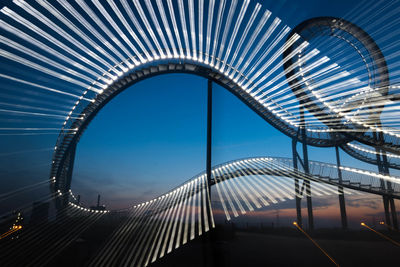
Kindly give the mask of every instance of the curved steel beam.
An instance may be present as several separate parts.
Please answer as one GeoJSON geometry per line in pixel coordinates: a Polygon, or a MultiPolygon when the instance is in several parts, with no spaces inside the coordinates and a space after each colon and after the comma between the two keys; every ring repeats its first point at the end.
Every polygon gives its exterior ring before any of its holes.
{"type": "MultiPolygon", "coordinates": [[[[297,136],[297,129],[291,126],[280,119],[258,102],[251,95],[240,89],[240,87],[224,75],[200,64],[179,62],[181,63],[158,64],[157,63],[135,71],[122,77],[101,94],[97,95],[96,99],[85,108],[78,117],[71,125],[69,130],[61,134],[62,138],[60,139],[53,156],[53,161],[50,179],[56,179],[56,183],[52,184],[52,191],[60,190],[65,193],[70,188],[65,186],[71,183],[71,178],[66,178],[68,171],[69,165],[68,159],[74,145],[78,143],[80,138],[85,130],[98,113],[106,104],[123,91],[138,82],[158,75],[172,73],[188,73],[198,75],[204,77],[213,81],[225,88],[237,97],[250,108],[270,124],[283,133],[292,138],[297,136]]],[[[329,133],[314,133],[315,137],[311,137],[307,136],[307,144],[320,147],[328,147],[340,144],[344,141],[340,137],[338,141],[336,135],[329,133]]],[[[300,142],[303,138],[299,136],[300,142]]]]}
{"type": "MultiPolygon", "coordinates": [[[[300,37],[300,40],[291,45],[283,54],[283,59],[292,52],[304,41],[309,41],[317,35],[321,35],[328,31],[331,35],[340,38],[340,33],[343,32],[347,33],[354,37],[366,50],[370,58],[373,65],[373,69],[376,73],[372,86],[381,96],[387,96],[389,84],[389,73],[386,61],[380,49],[373,39],[362,29],[356,25],[343,19],[332,17],[315,17],[302,22],[292,30],[287,39],[288,40],[297,33],[300,37]]],[[[390,136],[384,137],[385,142],[378,143],[369,131],[370,129],[359,124],[349,127],[343,124],[343,117],[323,107],[322,103],[307,90],[307,86],[296,86],[300,82],[300,78],[288,80],[300,70],[295,68],[291,70],[288,69],[295,63],[294,56],[284,63],[285,74],[291,87],[293,92],[307,110],[322,121],[326,121],[326,118],[330,118],[329,122],[341,125],[336,128],[343,129],[349,129],[344,134],[349,140],[353,139],[365,144],[373,146],[378,146],[387,151],[400,154],[400,144],[390,142],[390,136]],[[357,128],[357,132],[350,131],[357,128]],[[305,98],[312,101],[304,101],[305,98]]],[[[374,107],[374,116],[382,110],[384,106],[374,107]]],[[[370,70],[367,65],[367,69],[370,70]]]]}

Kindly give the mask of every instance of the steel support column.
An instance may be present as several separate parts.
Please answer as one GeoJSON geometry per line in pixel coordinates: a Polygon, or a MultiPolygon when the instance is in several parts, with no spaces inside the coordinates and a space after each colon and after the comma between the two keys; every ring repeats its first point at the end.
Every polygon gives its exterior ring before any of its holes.
{"type": "MultiPolygon", "coordinates": [[[[385,217],[385,223],[390,226],[391,226],[390,212],[389,209],[389,199],[387,196],[383,196],[383,201],[385,217]]],[[[381,158],[379,153],[379,149],[377,149],[377,156],[376,154],[378,166],[378,170],[380,174],[384,174],[384,171],[382,167],[382,163],[381,158]]],[[[380,179],[381,185],[381,189],[386,192],[386,188],[385,183],[383,179],[380,179]]]]}
{"type": "Polygon", "coordinates": [[[210,195],[211,193],[211,168],[212,148],[212,82],[209,78],[208,82],[207,91],[207,140],[206,171],[208,182],[210,195]]]}
{"type": "MultiPolygon", "coordinates": [[[[212,113],[212,82],[209,78],[207,86],[207,141],[206,162],[206,171],[208,186],[208,190],[209,194],[206,198],[206,203],[202,203],[207,206],[207,215],[210,221],[210,219],[212,215],[212,213],[208,207],[211,207],[211,196],[212,174],[211,170],[212,166],[212,113]]],[[[203,220],[205,219],[204,217],[203,220]]]]}
{"type": "Polygon", "coordinates": [[[57,212],[61,212],[68,204],[69,200],[69,189],[71,188],[71,184],[73,171],[77,144],[75,143],[73,144],[72,144],[70,152],[67,157],[67,163],[63,173],[63,178],[65,181],[65,187],[62,187],[61,191],[62,195],[61,196],[57,196],[56,204],[57,208],[57,212]]]}
{"type": "MultiPolygon", "coordinates": [[[[305,180],[304,182],[306,186],[306,197],[307,201],[308,219],[309,229],[312,230],[314,229],[313,211],[312,206],[311,189],[311,185],[310,180],[305,180]]],[[[309,169],[308,153],[306,137],[306,132],[305,125],[302,129],[302,140],[303,156],[304,170],[306,174],[310,174],[309,169]]]]}
{"type": "Polygon", "coordinates": [[[335,146],[336,158],[337,164],[338,180],[340,185],[338,187],[339,199],[340,211],[341,217],[342,229],[347,229],[348,226],[347,221],[347,217],[345,203],[345,199],[344,195],[343,186],[341,186],[342,182],[342,173],[340,168],[341,166],[339,150],[338,146],[335,146]]]}
{"type": "Polygon", "coordinates": [[[73,172],[75,157],[77,144],[76,143],[72,145],[72,148],[70,152],[68,166],[67,174],[66,179],[66,189],[65,187],[66,192],[71,188],[71,184],[73,172]]]}
{"type": "MultiPolygon", "coordinates": [[[[301,227],[302,227],[302,223],[301,206],[301,199],[300,194],[299,179],[297,178],[294,179],[295,187],[295,192],[296,208],[297,220],[297,224],[301,227]]],[[[297,139],[292,139],[292,144],[293,162],[293,166],[295,171],[298,171],[297,151],[297,139]]]]}
{"type": "Polygon", "coordinates": [[[391,212],[393,223],[393,228],[397,230],[399,230],[397,215],[396,209],[395,206],[394,198],[391,197],[389,201],[391,212]]]}
{"type": "MultiPolygon", "coordinates": [[[[388,208],[390,211],[392,218],[392,225],[394,229],[398,230],[398,225],[397,214],[393,197],[390,197],[389,195],[388,200],[388,208]]],[[[381,151],[382,161],[382,168],[385,174],[389,175],[390,174],[388,160],[387,161],[387,156],[385,151],[381,151]]],[[[393,190],[391,182],[387,181],[386,182],[387,189],[390,194],[392,194],[393,190]]],[[[383,136],[380,137],[383,138],[383,136]]]]}
{"type": "MultiPolygon", "coordinates": [[[[208,79],[207,86],[207,139],[206,162],[206,171],[208,186],[209,197],[206,199],[206,203],[202,203],[207,206],[210,204],[211,209],[211,203],[207,203],[209,201],[211,202],[211,193],[212,177],[211,173],[212,153],[212,80],[208,79]]],[[[211,267],[215,265],[214,263],[215,259],[214,257],[215,243],[216,237],[214,232],[210,231],[208,234],[203,237],[203,262],[204,266],[211,267]]],[[[210,210],[207,208],[207,212],[208,218],[211,218],[212,214],[210,210]]]]}
{"type": "MultiPolygon", "coordinates": [[[[391,222],[389,206],[389,199],[387,196],[383,196],[383,201],[385,218],[385,222],[388,226],[392,226],[391,222]]],[[[386,169],[382,161],[381,154],[381,150],[377,147],[375,147],[376,153],[377,164],[378,170],[380,174],[384,174],[387,173],[388,169],[386,169]]],[[[379,144],[381,139],[381,135],[378,136],[376,132],[374,132],[373,135],[374,139],[375,139],[377,144],[379,144]]],[[[383,179],[380,179],[381,186],[381,190],[387,192],[385,182],[383,179]]]]}

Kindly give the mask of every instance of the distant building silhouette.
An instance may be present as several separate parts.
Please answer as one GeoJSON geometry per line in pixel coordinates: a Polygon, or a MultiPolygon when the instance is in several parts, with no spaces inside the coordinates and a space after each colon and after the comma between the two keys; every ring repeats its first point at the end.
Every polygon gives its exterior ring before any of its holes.
{"type": "Polygon", "coordinates": [[[100,195],[99,193],[97,201],[97,205],[95,206],[91,206],[90,209],[95,210],[105,210],[106,208],[106,206],[104,205],[100,205],[100,195]]]}

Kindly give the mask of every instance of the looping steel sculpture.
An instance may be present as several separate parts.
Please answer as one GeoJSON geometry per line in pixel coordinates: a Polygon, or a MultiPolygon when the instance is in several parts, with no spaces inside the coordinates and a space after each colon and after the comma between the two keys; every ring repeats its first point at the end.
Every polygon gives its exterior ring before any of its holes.
{"type": "Polygon", "coordinates": [[[349,111],[360,110],[364,105],[366,110],[372,107],[367,103],[372,103],[373,107],[373,111],[369,112],[368,116],[375,118],[379,127],[379,116],[384,106],[379,106],[373,105],[374,98],[379,97],[383,98],[388,95],[389,81],[389,71],[384,56],[375,41],[362,29],[356,25],[343,19],[332,17],[316,17],[304,21],[294,28],[287,38],[288,42],[293,35],[299,35],[300,37],[297,41],[290,45],[288,49],[284,51],[283,58],[287,57],[294,51],[304,42],[309,42],[313,39],[320,36],[332,36],[339,39],[348,44],[358,53],[365,66],[368,73],[369,89],[361,93],[361,100],[360,93],[352,95],[347,99],[342,101],[345,103],[342,106],[345,111],[341,111],[333,108],[327,103],[319,98],[314,92],[318,88],[314,88],[309,84],[302,82],[305,74],[301,73],[304,68],[305,64],[301,62],[302,51],[301,50],[298,57],[290,57],[284,64],[285,74],[293,92],[297,96],[302,107],[326,124],[330,128],[343,130],[348,129],[338,138],[346,141],[356,140],[368,144],[376,144],[376,140],[371,141],[371,136],[368,136],[364,133],[372,129],[357,120],[357,118],[350,120],[346,119],[346,115],[349,111]],[[298,68],[290,68],[294,64],[298,64],[298,68]],[[299,73],[300,77],[289,79],[299,73]],[[355,129],[358,131],[350,131],[355,129]]]}

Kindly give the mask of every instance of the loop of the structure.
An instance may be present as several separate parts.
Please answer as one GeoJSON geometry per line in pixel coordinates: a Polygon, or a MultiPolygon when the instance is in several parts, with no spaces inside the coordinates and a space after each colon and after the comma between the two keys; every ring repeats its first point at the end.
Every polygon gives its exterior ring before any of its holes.
{"type": "MultiPolygon", "coordinates": [[[[288,42],[293,35],[299,35],[300,39],[292,44],[283,54],[283,59],[289,55],[305,41],[309,41],[318,36],[329,35],[342,40],[350,44],[360,56],[368,72],[369,84],[370,90],[367,90],[362,103],[364,104],[370,101],[374,101],[374,96],[384,97],[388,95],[389,79],[389,74],[387,65],[384,57],[380,49],[373,39],[362,29],[356,25],[348,21],[339,18],[331,17],[317,17],[304,21],[294,28],[287,38],[288,42]],[[347,34],[351,36],[356,40],[350,40],[344,36],[347,34]]],[[[318,97],[307,83],[301,84],[301,76],[294,79],[292,77],[297,73],[302,72],[300,62],[301,51],[298,57],[292,57],[284,63],[285,74],[293,92],[297,96],[302,107],[326,124],[329,128],[345,130],[343,136],[351,140],[356,140],[368,144],[374,143],[371,137],[364,134],[368,131],[375,131],[356,119],[350,120],[345,118],[345,112],[339,112],[318,97]],[[296,63],[300,64],[298,68],[289,68],[296,63]]],[[[373,111],[368,115],[375,118],[379,125],[379,115],[383,109],[383,105],[379,106],[373,105],[373,111]]],[[[361,105],[354,105],[354,109],[362,109],[361,105]]]]}

